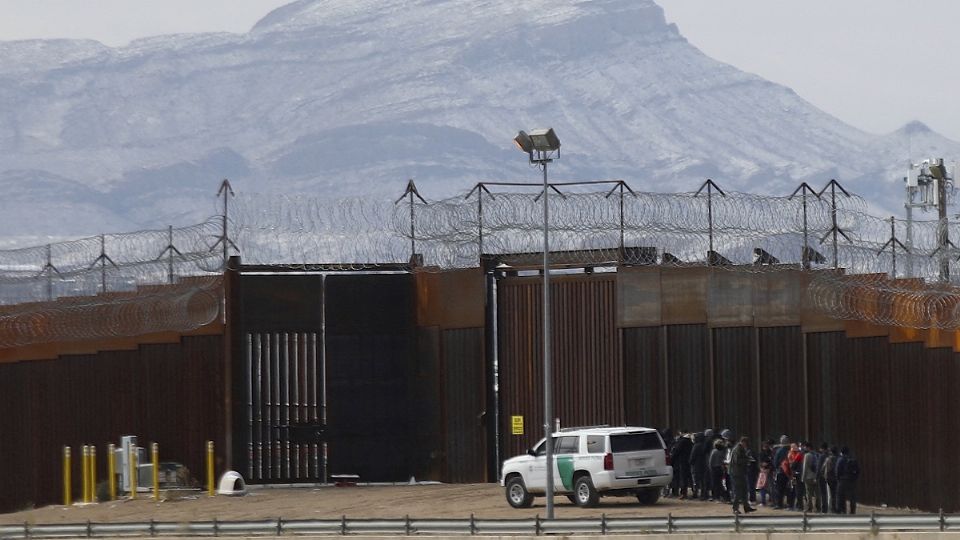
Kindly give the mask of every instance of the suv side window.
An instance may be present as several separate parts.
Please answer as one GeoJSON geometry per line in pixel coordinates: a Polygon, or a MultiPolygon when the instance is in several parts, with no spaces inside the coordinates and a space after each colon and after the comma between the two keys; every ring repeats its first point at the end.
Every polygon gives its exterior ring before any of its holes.
{"type": "Polygon", "coordinates": [[[611,436],[611,450],[613,453],[656,450],[662,450],[664,447],[662,440],[656,431],[620,434],[611,436]]]}
{"type": "Polygon", "coordinates": [[[546,445],[545,447],[546,441],[544,440],[534,448],[534,451],[538,457],[541,456],[545,456],[546,450],[546,445]]]}
{"type": "Polygon", "coordinates": [[[587,435],[587,453],[605,453],[605,436],[601,435],[587,435]]]}
{"type": "Polygon", "coordinates": [[[558,438],[555,447],[555,454],[573,454],[579,452],[579,436],[564,436],[558,438]]]}

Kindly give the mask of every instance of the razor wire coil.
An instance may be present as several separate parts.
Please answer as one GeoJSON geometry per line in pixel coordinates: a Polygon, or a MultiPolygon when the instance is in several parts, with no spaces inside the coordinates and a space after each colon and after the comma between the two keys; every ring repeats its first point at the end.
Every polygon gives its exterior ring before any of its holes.
{"type": "MultiPolygon", "coordinates": [[[[0,252],[0,326],[26,336],[40,323],[13,322],[17,317],[50,325],[51,312],[25,307],[35,303],[59,304],[59,310],[116,306],[116,316],[127,321],[125,330],[60,329],[60,334],[76,337],[146,330],[139,321],[150,314],[108,294],[130,293],[132,298],[152,286],[166,285],[140,297],[180,311],[173,318],[154,317],[170,329],[193,327],[210,316],[209,310],[191,313],[189,298],[223,294],[194,280],[218,277],[225,263],[219,244],[225,219],[231,242],[237,246],[245,263],[296,269],[358,270],[415,262],[417,272],[477,267],[483,257],[531,256],[543,250],[542,195],[538,189],[521,192],[493,188],[438,200],[351,198],[335,200],[304,196],[242,193],[231,199],[231,216],[216,216],[193,226],[106,235],[0,252]],[[183,283],[192,283],[189,293],[183,291],[183,283]]],[[[787,198],[735,192],[659,193],[633,191],[623,186],[597,191],[564,189],[549,196],[551,257],[556,264],[595,266],[626,264],[705,265],[737,272],[770,272],[786,269],[819,270],[806,290],[806,301],[831,317],[918,328],[960,328],[958,250],[950,245],[939,248],[943,225],[936,221],[912,221],[909,242],[906,221],[869,215],[865,201],[857,196],[800,193],[787,198]]],[[[949,238],[960,238],[956,222],[946,225],[949,238]]]]}

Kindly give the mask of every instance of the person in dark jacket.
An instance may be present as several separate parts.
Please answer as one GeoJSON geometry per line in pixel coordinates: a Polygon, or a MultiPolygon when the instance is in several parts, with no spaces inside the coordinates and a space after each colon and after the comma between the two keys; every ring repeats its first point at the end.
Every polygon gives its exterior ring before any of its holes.
{"type": "Polygon", "coordinates": [[[692,451],[693,443],[688,434],[681,430],[679,437],[677,438],[671,451],[671,462],[674,468],[674,495],[679,494],[679,498],[686,499],[691,477],[690,466],[690,458],[692,451]]]}
{"type": "Polygon", "coordinates": [[[819,494],[818,502],[819,504],[817,511],[821,513],[826,513],[829,511],[828,492],[828,485],[824,473],[824,466],[825,461],[829,455],[829,448],[826,442],[823,442],[820,446],[819,452],[820,457],[817,475],[817,483],[819,494]]]}
{"type": "Polygon", "coordinates": [[[710,464],[711,453],[715,443],[716,438],[713,429],[708,428],[703,431],[704,437],[704,489],[701,495],[701,500],[712,500],[712,476],[710,464]]]}
{"type": "Polygon", "coordinates": [[[759,461],[752,448],[748,447],[747,451],[748,457],[747,480],[747,486],[748,499],[751,504],[756,504],[757,492],[756,486],[759,473],[759,461]]]}
{"type": "Polygon", "coordinates": [[[840,455],[836,466],[838,501],[838,509],[839,513],[843,514],[847,513],[847,504],[849,501],[849,514],[856,514],[857,499],[856,486],[860,473],[858,462],[852,455],[848,447],[843,447],[840,451],[840,455]]]}
{"type": "Polygon", "coordinates": [[[736,445],[730,450],[730,457],[728,465],[728,474],[732,490],[732,505],[734,513],[739,513],[741,504],[745,512],[749,513],[756,510],[749,505],[747,498],[747,470],[749,466],[750,459],[748,447],[750,440],[746,437],[742,437],[736,445]]]}
{"type": "Polygon", "coordinates": [[[790,441],[788,435],[781,435],[779,444],[773,448],[773,466],[774,478],[773,501],[773,508],[778,509],[784,509],[784,500],[787,494],[787,489],[789,485],[789,475],[784,473],[782,466],[783,461],[785,460],[790,449],[790,441]]]}
{"type": "MultiPolygon", "coordinates": [[[[661,431],[661,437],[668,452],[672,452],[675,441],[672,429],[669,427],[661,431]]],[[[662,494],[665,497],[671,497],[672,495],[673,488],[677,473],[676,466],[671,462],[671,467],[673,470],[673,478],[670,484],[663,487],[662,494]]]]}
{"type": "Polygon", "coordinates": [[[704,437],[704,433],[695,433],[689,460],[693,483],[693,487],[692,498],[706,498],[705,487],[705,479],[707,464],[705,455],[706,451],[704,437]]]}

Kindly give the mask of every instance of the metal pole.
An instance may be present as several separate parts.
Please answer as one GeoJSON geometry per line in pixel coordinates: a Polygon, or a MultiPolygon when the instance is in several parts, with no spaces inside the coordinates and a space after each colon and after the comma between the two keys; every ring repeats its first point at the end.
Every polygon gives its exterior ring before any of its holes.
{"type": "Polygon", "coordinates": [[[941,281],[949,281],[949,268],[948,247],[949,243],[947,213],[947,202],[946,181],[942,179],[937,181],[938,189],[938,214],[939,218],[938,225],[938,245],[940,249],[939,255],[940,259],[939,264],[940,269],[939,273],[941,281]]]}
{"type": "Polygon", "coordinates": [[[803,239],[803,251],[801,255],[802,268],[806,270],[810,268],[809,262],[808,231],[808,221],[807,206],[806,193],[805,190],[802,194],[803,225],[804,236],[803,239]]]}
{"type": "Polygon", "coordinates": [[[208,496],[212,497],[215,495],[214,480],[214,441],[208,440],[206,443],[206,453],[207,485],[208,496]]]}
{"type": "Polygon", "coordinates": [[[168,227],[168,252],[169,250],[168,259],[168,283],[173,284],[174,280],[173,257],[173,238],[172,225],[168,227]]]}
{"type": "Polygon", "coordinates": [[[64,506],[70,506],[72,503],[71,467],[71,450],[70,446],[64,446],[63,451],[63,496],[64,506]]]}
{"type": "Polygon", "coordinates": [[[544,224],[543,237],[544,241],[543,262],[543,324],[544,342],[543,346],[544,394],[544,426],[546,450],[546,519],[554,519],[554,488],[553,467],[552,428],[552,398],[551,394],[552,378],[550,356],[550,291],[549,268],[549,212],[548,201],[549,197],[548,174],[548,164],[550,159],[542,160],[543,168],[543,206],[544,224]]]}
{"type": "Polygon", "coordinates": [[[836,271],[838,268],[838,242],[837,237],[838,231],[837,216],[836,195],[835,191],[837,186],[831,184],[831,215],[833,231],[832,247],[833,249],[833,266],[836,271]]]}
{"type": "MultiPolygon", "coordinates": [[[[709,246],[709,251],[714,252],[713,235],[712,212],[712,188],[709,184],[707,187],[708,195],[707,193],[708,205],[708,224],[709,246]]],[[[708,265],[709,263],[709,259],[710,253],[708,253],[708,265]]]]}
{"type": "Polygon", "coordinates": [[[101,292],[104,293],[106,292],[106,271],[105,266],[106,262],[105,241],[105,237],[102,233],[100,236],[101,242],[101,292]]]}
{"type": "Polygon", "coordinates": [[[906,278],[912,278],[914,273],[913,270],[913,261],[912,257],[913,247],[913,229],[912,206],[907,203],[906,208],[907,223],[906,221],[906,243],[907,249],[911,254],[907,256],[906,269],[906,278]]]}
{"type": "Polygon", "coordinates": [[[415,218],[414,199],[414,195],[412,191],[409,193],[410,207],[410,226],[411,248],[411,262],[416,252],[415,243],[415,218]]]}
{"type": "Polygon", "coordinates": [[[81,474],[82,494],[82,503],[89,503],[89,449],[88,445],[83,445],[82,448],[81,474]]]}
{"type": "Polygon", "coordinates": [[[137,447],[131,444],[129,447],[128,463],[130,492],[130,499],[132,500],[136,499],[136,494],[139,483],[137,447]]]}
{"type": "Polygon", "coordinates": [[[112,501],[116,500],[116,466],[115,462],[116,456],[116,449],[114,444],[110,443],[107,447],[107,467],[108,465],[107,477],[109,492],[109,500],[112,501]]]}
{"type": "Polygon", "coordinates": [[[624,237],[625,239],[624,224],[624,184],[622,181],[619,186],[619,205],[620,233],[620,246],[621,258],[623,258],[623,253],[625,244],[624,237]]]}
{"type": "Polygon", "coordinates": [[[53,301],[52,269],[53,270],[51,250],[50,244],[46,244],[46,265],[44,270],[47,274],[46,287],[46,291],[47,301],[53,301]]]}
{"type": "Polygon", "coordinates": [[[89,498],[91,503],[97,502],[96,497],[96,449],[95,445],[90,445],[90,458],[89,465],[90,469],[89,474],[89,498]]]}
{"type": "Polygon", "coordinates": [[[158,443],[154,442],[151,445],[152,480],[153,496],[154,501],[159,501],[159,448],[158,443]]]}
{"type": "Polygon", "coordinates": [[[897,278],[896,260],[896,246],[895,223],[895,217],[891,216],[890,220],[891,226],[891,239],[892,261],[892,278],[895,279],[897,278]]]}
{"type": "MultiPolygon", "coordinates": [[[[223,241],[222,252],[222,268],[226,270],[229,258],[228,251],[229,244],[228,239],[228,206],[229,192],[225,189],[224,194],[223,208],[222,225],[222,237],[223,241]]],[[[227,184],[228,188],[229,190],[229,184],[227,184]]]]}
{"type": "Polygon", "coordinates": [[[483,214],[482,195],[483,189],[477,189],[478,199],[478,238],[479,242],[478,246],[479,252],[478,254],[480,258],[482,258],[483,252],[483,214]]]}

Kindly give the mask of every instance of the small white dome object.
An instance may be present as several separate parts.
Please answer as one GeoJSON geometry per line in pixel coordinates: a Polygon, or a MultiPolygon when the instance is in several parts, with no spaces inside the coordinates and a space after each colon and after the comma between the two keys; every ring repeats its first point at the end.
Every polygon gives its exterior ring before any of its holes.
{"type": "Polygon", "coordinates": [[[246,485],[241,475],[237,471],[226,471],[221,477],[219,484],[218,494],[229,496],[241,496],[247,494],[246,485]]]}

